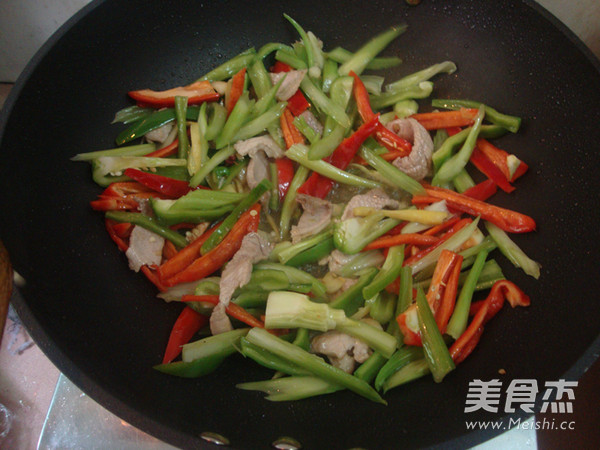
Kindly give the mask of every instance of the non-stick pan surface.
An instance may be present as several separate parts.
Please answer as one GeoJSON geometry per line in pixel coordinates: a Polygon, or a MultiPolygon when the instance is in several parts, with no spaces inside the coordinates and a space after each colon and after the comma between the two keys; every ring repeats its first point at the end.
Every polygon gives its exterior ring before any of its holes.
{"type": "Polygon", "coordinates": [[[35,340],[60,370],[94,399],[133,425],[180,447],[211,447],[198,436],[206,431],[224,434],[235,448],[266,448],[281,435],[294,437],[306,448],[390,448],[453,444],[468,445],[487,439],[497,432],[468,432],[464,420],[502,420],[504,413],[464,412],[469,380],[502,379],[505,389],[513,379],[535,379],[540,383],[581,375],[597,353],[600,327],[598,217],[600,117],[600,77],[598,61],[557,21],[533,2],[424,0],[417,8],[398,0],[361,2],[201,1],[95,1],[64,26],[39,52],[18,82],[3,112],[0,163],[0,234],[11,255],[13,266],[27,280],[14,304],[35,340]],[[151,369],[161,358],[169,331],[181,307],[155,299],[156,289],[130,269],[105,232],[101,215],[91,210],[88,203],[101,191],[92,182],[88,165],[68,161],[76,153],[112,147],[120,126],[110,124],[115,112],[130,103],[125,92],[140,88],[164,89],[189,82],[243,50],[273,41],[289,43],[297,36],[283,17],[284,11],[322,39],[327,50],[340,46],[353,50],[384,28],[405,21],[410,28],[384,52],[402,57],[404,64],[384,73],[390,80],[445,60],[453,60],[459,69],[454,75],[437,77],[433,96],[482,100],[502,111],[524,117],[521,132],[501,138],[501,146],[517,154],[531,166],[513,195],[497,194],[493,202],[531,215],[538,223],[538,232],[514,237],[517,243],[543,266],[539,282],[504,263],[504,272],[531,296],[530,308],[504,309],[488,326],[475,353],[439,385],[427,377],[387,393],[388,406],[373,404],[348,392],[292,403],[270,403],[259,394],[235,389],[236,382],[266,379],[269,372],[239,357],[232,357],[212,375],[192,380],[166,376],[151,369]]]}

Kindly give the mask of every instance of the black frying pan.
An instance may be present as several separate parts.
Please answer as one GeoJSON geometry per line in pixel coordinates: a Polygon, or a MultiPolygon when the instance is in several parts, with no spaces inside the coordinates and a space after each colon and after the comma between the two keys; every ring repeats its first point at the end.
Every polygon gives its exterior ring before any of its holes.
{"type": "Polygon", "coordinates": [[[537,379],[541,387],[547,381],[580,376],[598,351],[600,323],[597,216],[600,125],[600,78],[598,62],[571,33],[533,2],[424,0],[420,6],[410,7],[400,0],[360,2],[176,1],[95,1],[71,20],[42,48],[19,80],[3,111],[0,172],[0,233],[16,269],[27,280],[14,304],[36,342],[62,372],[94,399],[133,425],[180,447],[212,447],[198,436],[206,431],[224,434],[235,448],[267,448],[280,436],[292,436],[306,448],[388,448],[449,444],[472,445],[498,432],[466,432],[465,420],[500,420],[504,414],[463,413],[469,380],[501,378],[507,386],[512,379],[537,379]],[[539,283],[504,263],[505,274],[532,296],[532,306],[526,309],[505,309],[489,324],[475,353],[440,385],[426,378],[387,393],[388,407],[370,403],[347,391],[295,403],[269,403],[256,393],[234,389],[236,382],[265,379],[270,373],[238,357],[231,358],[214,374],[194,381],[161,375],[150,367],[160,361],[170,328],[181,307],[156,300],[154,286],[128,269],[124,258],[106,235],[100,215],[89,208],[88,202],[99,193],[85,164],[68,161],[76,153],[111,147],[120,126],[110,125],[114,112],[130,103],[125,92],[139,88],[162,89],[190,82],[219,63],[245,49],[272,41],[291,42],[297,35],[282,17],[284,11],[324,40],[327,50],[340,45],[352,50],[386,27],[404,21],[410,29],[385,51],[403,57],[404,65],[385,74],[392,79],[447,59],[457,62],[458,73],[436,79],[434,97],[476,98],[525,120],[520,135],[503,137],[500,144],[518,154],[531,166],[514,195],[497,194],[494,203],[528,213],[538,221],[539,232],[514,238],[521,247],[544,265],[539,283]]]}

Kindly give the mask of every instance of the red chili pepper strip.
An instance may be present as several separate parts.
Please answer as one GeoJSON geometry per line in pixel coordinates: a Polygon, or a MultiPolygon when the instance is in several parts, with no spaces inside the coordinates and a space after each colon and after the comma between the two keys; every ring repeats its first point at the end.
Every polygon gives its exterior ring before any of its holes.
{"type": "MultiPolygon", "coordinates": [[[[380,154],[379,157],[380,157],[386,161],[392,161],[399,157],[403,157],[407,155],[405,151],[389,151],[386,153],[380,154]]],[[[357,163],[363,165],[368,165],[368,162],[361,158],[362,157],[357,157],[357,163]]]]}
{"type": "Polygon", "coordinates": [[[497,192],[497,186],[492,179],[487,179],[470,188],[463,192],[463,195],[482,201],[486,201],[497,192]]]}
{"type": "Polygon", "coordinates": [[[110,219],[105,219],[105,226],[110,237],[116,243],[118,247],[121,251],[126,252],[128,248],[128,244],[121,238],[114,228],[116,222],[110,219]]]}
{"type": "Polygon", "coordinates": [[[188,193],[192,189],[187,182],[156,174],[146,172],[133,168],[129,168],[124,171],[125,175],[133,179],[143,185],[166,196],[173,198],[178,198],[188,193]]]}
{"type": "Polygon", "coordinates": [[[162,254],[164,259],[166,260],[170,259],[175,256],[178,252],[178,251],[175,246],[171,241],[167,240],[165,240],[162,254]]]}
{"type": "Polygon", "coordinates": [[[225,101],[225,105],[229,116],[234,107],[237,102],[243,93],[245,81],[246,68],[244,67],[232,77],[230,89],[225,101]]]}
{"type": "Polygon", "coordinates": [[[128,95],[137,102],[138,106],[145,107],[161,108],[166,107],[174,107],[174,100],[176,96],[183,96],[188,97],[188,105],[194,105],[209,101],[213,101],[218,100],[220,96],[213,88],[209,81],[199,81],[184,87],[178,87],[163,91],[155,91],[148,89],[130,91],[128,95]]]}
{"type": "Polygon", "coordinates": [[[285,157],[274,160],[277,168],[278,184],[279,199],[281,202],[284,198],[288,190],[294,175],[294,169],[293,162],[289,159],[285,157]]]}
{"type": "Polygon", "coordinates": [[[531,217],[517,212],[492,205],[466,196],[444,188],[431,186],[425,188],[427,194],[440,200],[446,200],[449,207],[475,216],[481,216],[483,219],[493,223],[506,232],[521,233],[534,231],[536,227],[536,223],[531,217]]]}
{"type": "Polygon", "coordinates": [[[418,206],[422,205],[426,205],[434,203],[441,201],[440,200],[431,196],[425,195],[414,195],[411,200],[411,203],[418,206]]]}
{"type": "Polygon", "coordinates": [[[288,149],[295,144],[303,144],[305,141],[303,136],[297,128],[293,123],[294,117],[290,110],[286,107],[283,113],[280,117],[280,124],[285,142],[288,149]]]}
{"type": "Polygon", "coordinates": [[[135,200],[130,198],[126,198],[108,197],[100,195],[99,198],[90,202],[90,206],[97,211],[103,211],[120,210],[133,211],[138,209],[138,202],[135,200]]]}
{"type": "Polygon", "coordinates": [[[158,149],[146,155],[148,157],[165,157],[173,155],[177,153],[179,145],[179,143],[178,139],[175,139],[172,143],[160,149],[158,149]]]}
{"type": "MultiPolygon", "coordinates": [[[[226,313],[230,316],[252,327],[264,328],[264,323],[255,317],[239,305],[230,302],[226,307],[226,313]]],[[[197,301],[211,303],[215,305],[219,304],[219,297],[214,295],[185,295],[181,297],[183,302],[197,301]]]]}
{"type": "Polygon", "coordinates": [[[128,239],[130,236],[134,226],[133,224],[124,222],[120,223],[115,222],[112,226],[112,228],[117,235],[123,239],[128,239]]]}
{"type": "Polygon", "coordinates": [[[422,234],[431,236],[435,236],[440,233],[450,228],[460,221],[461,217],[455,216],[450,218],[442,223],[434,226],[422,232],[422,234]]]}
{"type": "Polygon", "coordinates": [[[422,345],[421,339],[419,334],[409,327],[407,320],[408,316],[406,312],[397,316],[396,320],[401,331],[403,335],[403,341],[405,345],[418,346],[422,345]]]}
{"type": "Polygon", "coordinates": [[[383,235],[386,236],[394,236],[401,233],[403,229],[407,224],[409,222],[402,222],[383,235]]]}
{"type": "Polygon", "coordinates": [[[171,331],[163,359],[162,363],[165,364],[169,363],[175,359],[181,353],[183,345],[188,343],[195,334],[208,323],[208,317],[200,314],[188,306],[186,306],[182,311],[176,321],[171,331]]]}
{"type": "Polygon", "coordinates": [[[412,144],[408,141],[402,138],[386,127],[383,124],[379,123],[376,134],[376,140],[390,151],[403,152],[403,156],[408,156],[412,150],[412,144]]]}
{"type": "Polygon", "coordinates": [[[195,260],[200,256],[200,249],[204,243],[217,228],[221,223],[217,223],[199,237],[182,249],[176,254],[157,268],[157,274],[161,280],[165,280],[174,276],[186,268],[195,260]]]}
{"type": "Polygon", "coordinates": [[[370,102],[369,95],[364,84],[358,75],[354,72],[350,71],[349,75],[354,78],[353,89],[353,95],[355,99],[357,105],[357,109],[359,114],[364,122],[369,121],[374,115],[370,102]]]}
{"type": "Polygon", "coordinates": [[[293,68],[289,65],[280,61],[276,61],[274,65],[272,66],[271,71],[273,73],[285,72],[289,72],[293,70],[293,68]]]}
{"type": "Polygon", "coordinates": [[[451,272],[445,284],[445,286],[440,303],[435,314],[436,322],[441,333],[445,333],[448,322],[453,312],[458,292],[459,279],[460,275],[463,258],[461,255],[454,253],[457,257],[451,270],[451,272]]]}
{"type": "Polygon", "coordinates": [[[457,134],[462,131],[462,128],[460,127],[449,127],[445,129],[448,134],[450,138],[452,136],[456,134],[457,134]]]}
{"type": "MultiPolygon", "coordinates": [[[[118,223],[110,219],[105,219],[105,226],[111,238],[117,245],[121,251],[126,252],[129,247],[127,242],[121,236],[124,227],[119,227],[122,225],[127,225],[130,233],[133,224],[125,223],[118,223]]],[[[141,266],[142,273],[162,292],[167,288],[159,279],[155,272],[146,265],[141,266]]]]}
{"type": "Polygon", "coordinates": [[[141,266],[141,270],[150,282],[151,282],[157,287],[160,292],[162,292],[166,291],[168,287],[163,284],[154,270],[146,265],[141,266]]]}
{"type": "MultiPolygon", "coordinates": [[[[403,152],[402,156],[407,156],[412,149],[412,144],[394,133],[378,121],[376,136],[377,141],[384,146],[390,151],[399,151],[403,152]]],[[[350,75],[354,78],[353,89],[353,93],[359,114],[364,122],[370,121],[375,115],[370,104],[369,95],[361,79],[351,70],[350,75]]]]}
{"type": "Polygon", "coordinates": [[[509,153],[495,146],[485,139],[481,138],[477,140],[477,147],[497,167],[502,171],[502,172],[508,181],[513,182],[528,170],[528,165],[519,159],[519,165],[511,177],[508,161],[509,153]]]}
{"type": "Polygon", "coordinates": [[[407,244],[418,245],[416,246],[433,245],[439,241],[439,237],[425,235],[416,233],[408,233],[406,234],[398,234],[391,236],[384,236],[377,239],[368,244],[363,250],[364,251],[375,249],[386,248],[398,245],[407,244]]]}
{"type": "MultiPolygon", "coordinates": [[[[369,120],[364,123],[350,136],[344,139],[329,157],[323,159],[339,169],[345,170],[352,161],[362,144],[377,128],[379,121],[379,115],[373,115],[369,120]]],[[[310,195],[314,197],[323,198],[329,193],[334,184],[332,180],[317,173],[313,173],[298,190],[299,193],[310,195]]]]}
{"type": "Polygon", "coordinates": [[[139,199],[143,198],[158,197],[162,198],[161,195],[147,187],[135,181],[128,181],[124,182],[119,182],[111,183],[96,200],[90,202],[91,207],[95,210],[103,211],[118,210],[136,210],[139,206],[139,199]]]}
{"type": "Polygon", "coordinates": [[[427,130],[434,130],[468,126],[472,125],[479,109],[472,109],[462,108],[455,111],[446,111],[414,114],[410,117],[416,120],[427,130]]]}
{"type": "MultiPolygon", "coordinates": [[[[496,296],[491,299],[491,304],[485,319],[485,322],[489,321],[502,307],[504,299],[508,300],[509,304],[514,308],[517,306],[530,306],[530,298],[517,286],[513,283],[507,280],[500,280],[495,283],[499,285],[495,289],[502,289],[504,296],[496,296]]],[[[486,300],[481,301],[475,302],[471,305],[470,315],[475,315],[486,300]]]]}
{"type": "Polygon", "coordinates": [[[321,199],[325,198],[333,186],[334,185],[334,181],[315,172],[313,172],[308,178],[300,187],[297,192],[301,194],[309,195],[314,197],[321,198],[321,199]]]}
{"type": "Polygon", "coordinates": [[[515,190],[515,187],[510,184],[507,178],[501,170],[477,147],[475,147],[470,157],[470,160],[475,166],[480,171],[485,175],[504,191],[509,193],[515,190]]]}
{"type": "Polygon", "coordinates": [[[340,169],[345,169],[350,164],[357,153],[360,147],[366,139],[372,135],[378,127],[379,121],[379,114],[376,114],[369,120],[365,122],[351,135],[344,139],[334,151],[331,156],[331,164],[340,169]]]}
{"type": "Polygon", "coordinates": [[[519,288],[513,283],[507,280],[499,280],[493,285],[487,298],[481,302],[476,314],[467,328],[463,333],[453,344],[449,350],[455,364],[462,362],[470,354],[477,344],[483,331],[483,327],[502,307],[505,299],[509,300],[512,306],[527,306],[531,303],[529,297],[519,288]]]}
{"type": "Polygon", "coordinates": [[[145,193],[150,193],[153,191],[140,183],[135,181],[124,181],[122,182],[113,182],[102,192],[101,196],[125,198],[132,193],[137,195],[145,193]]]}
{"type": "MultiPolygon", "coordinates": [[[[483,325],[473,329],[468,340],[460,345],[463,345],[459,350],[455,350],[451,355],[455,364],[458,364],[464,361],[472,352],[479,342],[484,330],[483,325]]],[[[455,341],[455,345],[456,343],[459,341],[455,341]]]]}
{"type": "Polygon", "coordinates": [[[229,261],[240,248],[243,237],[250,232],[257,231],[260,218],[260,205],[257,204],[244,213],[225,237],[219,244],[207,253],[193,261],[191,264],[182,271],[164,281],[165,285],[170,287],[180,283],[195,281],[210,275],[221,268],[228,261],[229,261]]]}
{"type": "MultiPolygon", "coordinates": [[[[456,253],[444,249],[441,253],[435,268],[429,288],[426,297],[429,305],[434,315],[438,327],[443,334],[454,307],[458,286],[458,279],[463,258],[456,253]]],[[[404,336],[404,343],[407,345],[422,345],[416,312],[416,305],[412,304],[406,311],[397,316],[396,320],[404,336]]]]}
{"type": "Polygon", "coordinates": [[[441,253],[436,265],[428,291],[426,295],[429,304],[437,322],[437,316],[447,285],[455,266],[459,263],[462,264],[462,257],[456,253],[448,250],[443,250],[441,253]]]}
{"type": "Polygon", "coordinates": [[[301,90],[297,90],[295,94],[290,97],[287,101],[287,107],[294,116],[298,116],[310,107],[310,104],[304,95],[301,90]]]}
{"type": "Polygon", "coordinates": [[[462,219],[455,223],[446,233],[441,236],[437,242],[429,247],[427,247],[417,253],[404,261],[404,265],[410,265],[414,263],[419,260],[432,251],[444,242],[461,229],[471,223],[473,221],[467,218],[466,219],[462,219]]]}

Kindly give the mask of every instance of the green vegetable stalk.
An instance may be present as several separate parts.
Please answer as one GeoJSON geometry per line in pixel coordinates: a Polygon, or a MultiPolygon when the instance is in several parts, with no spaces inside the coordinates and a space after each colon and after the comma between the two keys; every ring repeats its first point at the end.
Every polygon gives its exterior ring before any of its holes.
{"type": "Polygon", "coordinates": [[[375,213],[364,217],[353,217],[337,223],[334,226],[334,230],[333,235],[336,248],[349,255],[355,254],[359,252],[368,244],[393,228],[401,222],[391,218],[384,218],[383,214],[375,213]]]}
{"type": "Polygon", "coordinates": [[[255,59],[256,55],[256,50],[253,48],[248,49],[217,67],[206,74],[197,81],[207,80],[210,81],[222,81],[230,78],[244,68],[249,66],[255,59]]]}
{"type": "Polygon", "coordinates": [[[394,281],[400,274],[404,259],[404,245],[394,246],[390,248],[386,259],[381,269],[370,284],[363,289],[363,297],[366,299],[373,297],[394,281]]]}
{"type": "Polygon", "coordinates": [[[301,327],[323,332],[334,329],[345,333],[360,339],[372,348],[381,352],[383,356],[389,357],[395,351],[397,344],[396,339],[382,330],[366,323],[353,320],[346,317],[343,310],[332,308],[324,303],[317,303],[310,301],[306,295],[290,292],[276,291],[270,293],[265,313],[265,328],[292,328],[301,327]]]}
{"type": "MultiPolygon", "coordinates": [[[[494,124],[504,128],[513,133],[517,132],[521,123],[521,118],[504,114],[488,106],[485,106],[485,114],[487,119],[494,124]]],[[[432,107],[437,108],[443,108],[457,110],[461,108],[480,108],[483,104],[480,102],[467,100],[445,99],[434,99],[432,102],[432,107]]]]}
{"type": "Polygon", "coordinates": [[[359,308],[364,304],[365,299],[362,294],[364,287],[371,283],[377,272],[376,268],[369,268],[359,278],[356,283],[328,304],[332,308],[341,309],[345,312],[346,316],[351,316],[356,313],[359,308]]]}
{"type": "Polygon", "coordinates": [[[310,160],[308,157],[308,148],[302,144],[295,144],[288,149],[286,153],[287,157],[307,168],[314,171],[339,183],[358,187],[369,188],[375,188],[380,187],[380,183],[353,175],[332,165],[322,160],[310,160]]]}
{"type": "Polygon", "coordinates": [[[106,218],[119,222],[125,222],[134,224],[140,226],[161,236],[170,241],[179,248],[182,248],[186,246],[188,242],[184,236],[162,225],[156,220],[141,213],[122,211],[108,211],[105,215],[106,218]]]}
{"type": "Polygon", "coordinates": [[[407,25],[403,24],[402,25],[394,26],[374,37],[364,45],[339,67],[338,73],[341,75],[347,75],[352,71],[358,75],[360,75],[371,61],[396,38],[407,29],[407,25]]]}
{"type": "Polygon", "coordinates": [[[360,156],[372,166],[377,172],[381,174],[388,184],[406,191],[413,195],[421,195],[425,194],[425,190],[421,184],[379,156],[371,149],[363,145],[360,150],[360,156]]]}
{"type": "Polygon", "coordinates": [[[463,145],[459,151],[447,160],[443,164],[436,173],[432,181],[433,185],[439,186],[450,181],[458,175],[465,167],[475,147],[484,116],[485,110],[484,106],[481,106],[476,116],[474,123],[463,145]]]}
{"type": "Polygon", "coordinates": [[[451,371],[456,367],[451,357],[440,331],[437,326],[435,319],[424,294],[422,290],[418,290],[416,300],[417,314],[425,358],[435,381],[439,383],[451,371]]]}
{"type": "Polygon", "coordinates": [[[235,224],[241,215],[259,200],[265,192],[267,192],[272,186],[268,179],[263,179],[243,200],[239,202],[233,210],[203,244],[200,253],[205,254],[218,245],[235,224]]]}
{"type": "Polygon", "coordinates": [[[375,390],[367,383],[327,363],[317,356],[306,351],[271,334],[264,329],[254,328],[247,335],[248,341],[292,362],[309,371],[318,377],[333,384],[345,387],[358,394],[377,403],[387,404],[375,390]]]}
{"type": "Polygon", "coordinates": [[[294,401],[320,395],[324,395],[342,390],[343,386],[337,385],[316,376],[292,376],[255,382],[240,383],[235,387],[246,390],[261,391],[267,394],[266,399],[272,401],[294,401]]]}
{"type": "Polygon", "coordinates": [[[492,223],[486,221],[484,223],[486,228],[502,253],[512,262],[515,267],[522,268],[526,274],[538,279],[540,275],[540,269],[541,265],[527,256],[524,252],[515,242],[511,240],[507,233],[492,223]]]}
{"type": "Polygon", "coordinates": [[[189,147],[189,143],[187,133],[187,122],[186,124],[187,106],[188,98],[184,96],[175,96],[175,112],[177,125],[178,141],[178,158],[187,158],[189,147]]]}
{"type": "Polygon", "coordinates": [[[182,361],[172,363],[156,365],[154,369],[167,374],[188,378],[199,377],[207,374],[215,370],[227,356],[235,353],[241,338],[249,332],[248,328],[238,329],[212,336],[190,343],[184,345],[182,349],[182,361]]]}
{"type": "Polygon", "coordinates": [[[472,297],[476,287],[477,282],[481,273],[488,255],[488,251],[484,250],[478,254],[474,263],[464,283],[456,301],[454,311],[449,321],[446,329],[446,333],[455,339],[459,338],[466,328],[469,316],[469,311],[472,297]]]}

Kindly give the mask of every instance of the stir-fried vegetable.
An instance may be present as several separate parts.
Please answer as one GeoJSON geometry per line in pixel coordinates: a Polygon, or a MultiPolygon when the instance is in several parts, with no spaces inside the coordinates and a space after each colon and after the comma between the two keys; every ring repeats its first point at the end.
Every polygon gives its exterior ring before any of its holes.
{"type": "Polygon", "coordinates": [[[103,214],[108,235],[126,255],[131,269],[142,272],[160,291],[159,298],[180,303],[182,310],[172,329],[158,372],[183,377],[198,377],[218,370],[224,359],[237,354],[277,372],[277,378],[239,383],[239,389],[263,391],[271,401],[290,401],[348,389],[372,401],[385,404],[381,393],[428,374],[439,383],[475,350],[485,327],[507,299],[513,307],[530,305],[529,297],[505,276],[491,252],[495,252],[536,279],[541,276],[540,264],[530,258],[509,234],[535,232],[536,222],[528,215],[492,204],[498,187],[512,196],[528,167],[518,156],[491,143],[508,132],[516,133],[522,121],[479,101],[435,99],[424,112],[438,77],[458,71],[452,61],[434,62],[416,73],[403,73],[398,54],[384,55],[407,27],[401,24],[382,31],[353,52],[339,47],[328,51],[316,35],[285,14],[300,40],[292,45],[274,42],[242,52],[188,85],[159,92],[144,88],[128,92],[136,104],[117,112],[114,122],[128,125],[116,136],[117,148],[78,154],[72,160],[91,163],[93,181],[105,188],[90,206],[103,214]],[[403,75],[397,81],[364,72],[391,67],[403,75]],[[268,68],[269,54],[275,57],[275,64],[268,68]]]}

